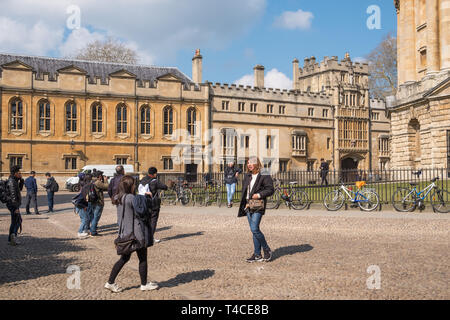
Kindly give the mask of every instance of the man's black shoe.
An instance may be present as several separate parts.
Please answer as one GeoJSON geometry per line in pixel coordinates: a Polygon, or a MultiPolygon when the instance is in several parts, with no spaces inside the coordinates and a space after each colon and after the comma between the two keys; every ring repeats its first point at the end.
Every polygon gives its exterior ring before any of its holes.
{"type": "Polygon", "coordinates": [[[91,232],[91,236],[95,236],[93,237],[97,236],[101,236],[100,235],[99,233],[92,234],[91,232]]]}
{"type": "Polygon", "coordinates": [[[269,248],[269,250],[264,250],[263,249],[264,253],[263,261],[268,262],[272,260],[272,252],[269,248]]]}
{"type": "Polygon", "coordinates": [[[38,212],[34,213],[37,215],[40,215],[40,213],[38,212]]]}
{"type": "Polygon", "coordinates": [[[263,260],[261,255],[257,255],[253,254],[251,257],[246,260],[249,263],[258,262],[263,260]]]}

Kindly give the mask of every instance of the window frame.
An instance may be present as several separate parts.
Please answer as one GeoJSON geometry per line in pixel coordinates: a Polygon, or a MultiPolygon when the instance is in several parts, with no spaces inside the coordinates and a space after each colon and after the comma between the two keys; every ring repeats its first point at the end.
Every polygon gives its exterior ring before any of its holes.
{"type": "Polygon", "coordinates": [[[151,113],[152,111],[150,106],[148,105],[142,105],[140,109],[140,114],[139,112],[140,120],[140,134],[143,135],[151,135],[152,130],[151,127],[151,113]],[[147,129],[148,127],[148,131],[147,133],[147,129]],[[143,133],[143,129],[145,129],[144,131],[143,133]]]}
{"type": "Polygon", "coordinates": [[[163,108],[163,135],[168,136],[169,136],[173,135],[174,123],[174,111],[172,106],[168,105],[163,108]],[[167,120],[166,118],[167,115],[167,120]]]}
{"type": "Polygon", "coordinates": [[[103,133],[104,126],[103,125],[103,120],[104,116],[103,111],[103,105],[100,103],[94,103],[91,108],[91,132],[94,133],[103,133]],[[99,115],[100,113],[101,117],[99,119],[99,115]],[[95,129],[94,131],[94,127],[95,125],[95,129]]]}
{"type": "Polygon", "coordinates": [[[73,133],[78,132],[78,110],[76,102],[74,100],[70,100],[65,103],[64,107],[65,115],[65,132],[73,133]],[[70,105],[70,117],[68,117],[69,113],[68,112],[68,108],[70,105]],[[75,117],[73,116],[74,112],[73,108],[75,108],[75,117]],[[74,124],[75,126],[75,131],[74,128],[74,124]],[[70,126],[70,131],[69,129],[70,126]]]}
{"type": "Polygon", "coordinates": [[[52,120],[51,113],[51,105],[49,100],[47,99],[41,99],[38,103],[38,109],[37,107],[38,115],[38,131],[41,132],[51,132],[51,118],[52,120]],[[45,108],[44,109],[43,115],[41,112],[41,107],[45,108]],[[43,125],[43,129],[42,130],[41,124],[41,120],[43,125]],[[48,117],[47,114],[47,110],[48,112],[48,117]]]}
{"type": "Polygon", "coordinates": [[[12,131],[24,131],[24,125],[23,127],[24,119],[24,104],[21,98],[13,98],[10,102],[9,106],[10,114],[10,122],[9,129],[12,131]],[[17,107],[15,107],[16,111],[16,115],[13,115],[13,110],[12,112],[13,104],[17,107]],[[21,115],[17,115],[17,114],[21,108],[21,115]],[[20,123],[20,128],[18,128],[19,126],[19,121],[17,120],[21,120],[20,123]],[[16,103],[20,102],[20,107],[19,109],[19,104],[16,103]],[[13,128],[13,123],[16,124],[13,128]]]}

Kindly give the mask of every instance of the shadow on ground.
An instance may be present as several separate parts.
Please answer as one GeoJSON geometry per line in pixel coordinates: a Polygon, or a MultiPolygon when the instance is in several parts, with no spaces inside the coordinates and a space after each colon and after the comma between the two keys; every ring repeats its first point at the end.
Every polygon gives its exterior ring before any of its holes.
{"type": "Polygon", "coordinates": [[[66,273],[67,267],[75,264],[81,267],[82,263],[78,259],[61,257],[62,253],[78,252],[86,250],[87,248],[70,243],[74,239],[43,238],[39,238],[27,236],[19,236],[17,241],[21,244],[17,246],[10,246],[7,242],[8,235],[0,235],[0,253],[1,257],[0,262],[0,285],[10,283],[29,280],[56,274],[61,274],[66,273]]]}
{"type": "Polygon", "coordinates": [[[211,277],[215,274],[215,271],[210,269],[207,269],[203,270],[184,273],[177,275],[176,277],[163,282],[158,283],[161,289],[162,288],[172,288],[177,286],[195,281],[199,281],[204,280],[211,277]]]}
{"type": "Polygon", "coordinates": [[[313,248],[311,245],[307,244],[304,244],[300,245],[295,245],[278,248],[272,252],[272,261],[287,255],[293,255],[299,253],[306,252],[312,250],[313,248]]]}
{"type": "Polygon", "coordinates": [[[204,235],[204,231],[200,231],[200,232],[193,233],[181,234],[175,236],[167,237],[160,240],[162,241],[166,241],[180,239],[189,237],[196,236],[204,235]]]}

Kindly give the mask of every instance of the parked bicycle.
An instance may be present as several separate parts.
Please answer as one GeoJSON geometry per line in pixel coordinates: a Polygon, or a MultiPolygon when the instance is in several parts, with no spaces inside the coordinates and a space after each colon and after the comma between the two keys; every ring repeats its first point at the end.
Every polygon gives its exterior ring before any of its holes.
{"type": "Polygon", "coordinates": [[[347,199],[353,204],[351,205],[355,207],[359,206],[361,210],[369,212],[377,209],[379,205],[379,198],[378,194],[374,191],[370,189],[362,189],[367,184],[363,181],[356,182],[357,191],[355,193],[352,188],[347,188],[342,181],[339,188],[328,193],[324,198],[323,202],[325,207],[330,211],[336,211],[342,208],[342,207],[347,199]]]}
{"type": "Polygon", "coordinates": [[[300,210],[305,209],[310,203],[308,195],[304,190],[300,189],[297,182],[289,182],[288,188],[282,188],[281,183],[278,179],[274,179],[275,191],[273,195],[267,199],[266,209],[278,209],[283,200],[289,209],[300,210]]]}
{"type": "Polygon", "coordinates": [[[166,205],[174,205],[178,202],[185,206],[189,204],[192,200],[193,196],[192,189],[188,184],[186,180],[179,180],[178,182],[172,181],[168,181],[168,190],[161,191],[161,202],[166,205]]]}
{"type": "MultiPolygon", "coordinates": [[[[425,200],[429,194],[431,203],[434,212],[445,213],[450,213],[450,196],[448,191],[440,189],[436,184],[436,182],[440,177],[435,177],[427,187],[420,191],[417,190],[418,183],[414,182],[409,183],[411,187],[410,189],[402,187],[398,188],[394,193],[392,197],[392,204],[396,211],[403,212],[412,212],[418,207],[421,211],[425,209],[425,200]]],[[[418,177],[422,174],[421,170],[412,173],[418,177]]]]}
{"type": "Polygon", "coordinates": [[[221,203],[220,190],[219,182],[213,180],[208,181],[204,181],[200,187],[196,189],[194,193],[193,198],[194,205],[202,206],[206,206],[215,204],[220,207],[221,203]]]}

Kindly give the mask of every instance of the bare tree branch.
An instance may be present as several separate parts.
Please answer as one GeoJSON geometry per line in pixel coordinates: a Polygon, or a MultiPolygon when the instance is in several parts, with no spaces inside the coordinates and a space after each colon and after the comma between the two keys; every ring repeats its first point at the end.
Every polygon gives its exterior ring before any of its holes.
{"type": "Polygon", "coordinates": [[[103,41],[98,40],[90,43],[84,48],[77,53],[71,58],[82,60],[108,62],[122,63],[129,64],[137,64],[138,60],[138,54],[134,50],[127,47],[120,42],[110,37],[107,40],[103,41]]]}
{"type": "Polygon", "coordinates": [[[379,98],[384,98],[391,95],[395,95],[397,90],[397,38],[388,33],[382,41],[366,58],[368,60],[370,76],[369,81],[369,86],[372,97],[379,98]]]}

